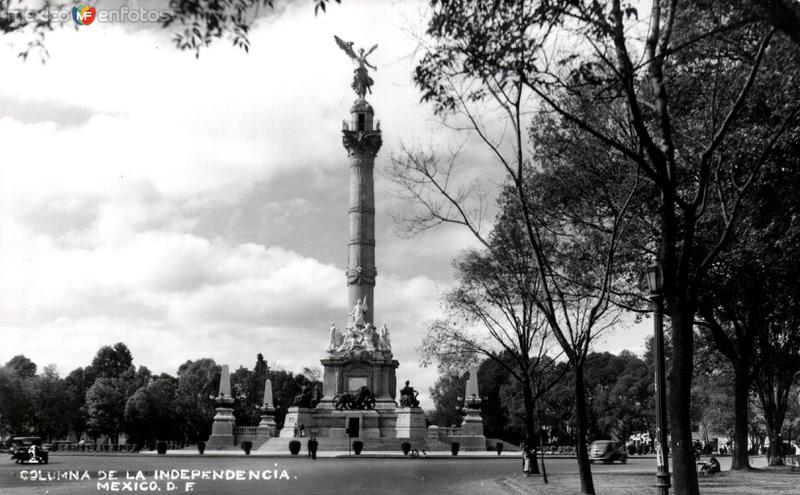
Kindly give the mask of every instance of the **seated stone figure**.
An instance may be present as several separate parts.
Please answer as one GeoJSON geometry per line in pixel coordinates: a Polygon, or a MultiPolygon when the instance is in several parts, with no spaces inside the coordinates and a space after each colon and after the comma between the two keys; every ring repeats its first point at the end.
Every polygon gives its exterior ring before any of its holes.
{"type": "Polygon", "coordinates": [[[410,407],[414,408],[419,407],[419,400],[417,399],[418,393],[414,388],[410,386],[410,381],[406,381],[404,387],[400,391],[400,407],[410,407]]]}

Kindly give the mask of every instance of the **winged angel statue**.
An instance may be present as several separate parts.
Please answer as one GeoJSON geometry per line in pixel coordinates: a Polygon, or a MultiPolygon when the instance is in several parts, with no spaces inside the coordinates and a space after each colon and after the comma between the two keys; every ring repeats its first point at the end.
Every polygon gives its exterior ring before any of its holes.
{"type": "Polygon", "coordinates": [[[371,87],[374,82],[368,75],[368,67],[377,71],[377,67],[373,66],[367,61],[367,57],[379,46],[376,44],[367,51],[360,47],[358,54],[353,50],[353,42],[346,42],[337,36],[334,36],[336,43],[358,66],[354,71],[354,78],[352,87],[360,98],[364,98],[367,93],[371,93],[371,87]]]}

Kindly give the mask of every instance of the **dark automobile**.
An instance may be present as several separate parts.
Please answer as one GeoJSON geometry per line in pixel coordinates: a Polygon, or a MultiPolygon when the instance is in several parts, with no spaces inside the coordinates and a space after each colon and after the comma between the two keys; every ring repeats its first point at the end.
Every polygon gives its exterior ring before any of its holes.
{"type": "Polygon", "coordinates": [[[16,437],[12,439],[12,444],[10,450],[13,459],[17,464],[21,463],[32,462],[47,464],[49,455],[48,450],[42,447],[42,439],[39,437],[16,437]]]}
{"type": "Polygon", "coordinates": [[[589,449],[589,454],[590,462],[601,461],[605,463],[612,463],[617,460],[623,463],[627,463],[627,453],[625,450],[624,446],[617,442],[609,440],[600,440],[592,443],[589,449]]]}

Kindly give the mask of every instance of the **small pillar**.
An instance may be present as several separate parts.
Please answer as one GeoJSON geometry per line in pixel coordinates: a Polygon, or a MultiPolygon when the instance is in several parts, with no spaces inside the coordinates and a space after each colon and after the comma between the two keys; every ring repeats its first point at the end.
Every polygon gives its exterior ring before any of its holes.
{"type": "Polygon", "coordinates": [[[277,426],[274,417],[275,411],[272,392],[271,380],[267,378],[265,385],[264,397],[262,407],[260,408],[262,413],[261,420],[257,428],[257,432],[258,436],[274,437],[276,432],[277,426]]]}
{"type": "Polygon", "coordinates": [[[473,367],[470,371],[470,375],[466,385],[464,407],[465,416],[461,425],[461,441],[462,447],[471,450],[484,450],[486,445],[486,440],[484,434],[483,422],[480,411],[480,405],[482,401],[479,394],[477,375],[477,368],[473,367]]]}
{"type": "Polygon", "coordinates": [[[220,450],[226,447],[232,447],[235,443],[234,433],[235,423],[232,406],[234,399],[231,392],[230,374],[228,365],[222,365],[218,396],[209,397],[218,404],[212,426],[212,433],[207,442],[207,448],[220,450]]]}

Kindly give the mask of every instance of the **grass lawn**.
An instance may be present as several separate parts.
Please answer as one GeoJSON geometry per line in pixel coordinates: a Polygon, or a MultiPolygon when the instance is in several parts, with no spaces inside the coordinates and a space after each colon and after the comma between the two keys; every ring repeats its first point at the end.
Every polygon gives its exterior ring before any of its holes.
{"type": "MultiPolygon", "coordinates": [[[[700,477],[700,494],[708,495],[800,495],[800,470],[784,467],[758,469],[747,472],[738,472],[724,471],[717,475],[700,477]]],[[[528,478],[521,476],[499,480],[500,485],[513,495],[580,495],[579,479],[576,474],[558,474],[549,478],[550,483],[545,486],[540,475],[528,478]]],[[[618,473],[610,474],[603,473],[593,475],[597,495],[639,495],[645,493],[654,493],[655,476],[651,474],[618,473]]]]}

